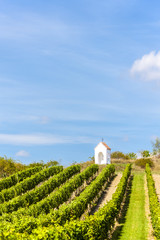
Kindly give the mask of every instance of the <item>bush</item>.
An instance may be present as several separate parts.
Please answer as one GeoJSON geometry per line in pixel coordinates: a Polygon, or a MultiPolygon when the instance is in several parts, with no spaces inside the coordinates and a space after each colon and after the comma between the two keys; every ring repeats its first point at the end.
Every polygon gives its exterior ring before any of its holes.
{"type": "Polygon", "coordinates": [[[150,152],[148,150],[144,150],[139,152],[141,153],[143,158],[151,157],[150,156],[150,152]]]}
{"type": "Polygon", "coordinates": [[[45,165],[45,164],[43,160],[38,161],[40,162],[34,162],[29,164],[28,166],[29,168],[34,167],[40,166],[44,167],[45,165]]]}
{"type": "Polygon", "coordinates": [[[45,164],[42,160],[38,162],[34,162],[28,165],[26,165],[22,163],[19,161],[14,160],[11,158],[7,158],[6,156],[2,157],[0,155],[0,178],[8,177],[9,176],[16,173],[16,172],[24,170],[28,168],[39,167],[37,166],[46,167],[50,167],[59,165],[59,162],[54,160],[51,160],[45,164]]]}
{"type": "Polygon", "coordinates": [[[114,151],[116,152],[111,153],[111,158],[120,159],[129,159],[128,155],[124,154],[125,153],[118,151],[114,151]]]}
{"type": "Polygon", "coordinates": [[[25,170],[28,167],[25,165],[17,162],[11,158],[7,158],[6,156],[4,157],[0,157],[0,178],[7,177],[10,175],[15,173],[19,171],[25,170]]]}
{"type": "Polygon", "coordinates": [[[136,154],[133,152],[129,153],[125,155],[128,156],[129,159],[136,159],[136,154]]]}
{"type": "Polygon", "coordinates": [[[150,167],[153,167],[154,165],[153,161],[149,158],[143,158],[139,159],[135,161],[135,165],[136,165],[142,168],[145,168],[147,163],[148,163],[150,167]]]}

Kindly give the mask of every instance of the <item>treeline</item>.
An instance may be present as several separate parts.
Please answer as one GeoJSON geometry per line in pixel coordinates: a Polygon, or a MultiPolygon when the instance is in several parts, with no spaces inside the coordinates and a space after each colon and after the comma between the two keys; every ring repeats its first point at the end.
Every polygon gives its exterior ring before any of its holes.
{"type": "Polygon", "coordinates": [[[137,160],[137,156],[134,152],[126,154],[122,152],[118,151],[113,152],[111,155],[111,159],[114,160],[120,160],[118,161],[125,160],[135,160],[133,161],[136,166],[143,168],[145,168],[146,164],[149,164],[150,167],[154,167],[154,163],[148,150],[144,150],[140,152],[141,154],[141,158],[138,158],[137,160]]]}
{"type": "Polygon", "coordinates": [[[34,162],[30,164],[26,165],[27,164],[23,164],[20,162],[16,161],[11,158],[7,158],[5,155],[4,157],[0,157],[0,178],[2,178],[10,176],[10,175],[15,173],[19,171],[25,170],[29,168],[39,166],[45,167],[55,166],[59,164],[57,161],[52,161],[52,160],[46,163],[45,164],[42,160],[39,162],[34,162]]]}
{"type": "MultiPolygon", "coordinates": [[[[137,158],[137,154],[133,152],[128,153],[126,154],[122,152],[118,151],[114,151],[116,152],[111,153],[111,158],[116,159],[135,159],[137,158]]],[[[144,151],[139,151],[139,152],[141,156],[141,157],[145,158],[150,157],[150,152],[147,150],[142,150],[144,151]]]]}
{"type": "MultiPolygon", "coordinates": [[[[143,150],[139,151],[139,154],[141,158],[147,158],[153,156],[160,157],[160,138],[157,137],[154,141],[150,142],[152,143],[152,148],[153,150],[151,154],[149,150],[143,150]]],[[[133,152],[128,153],[126,154],[120,151],[116,151],[111,153],[111,158],[114,159],[137,159],[137,154],[133,152]]]]}

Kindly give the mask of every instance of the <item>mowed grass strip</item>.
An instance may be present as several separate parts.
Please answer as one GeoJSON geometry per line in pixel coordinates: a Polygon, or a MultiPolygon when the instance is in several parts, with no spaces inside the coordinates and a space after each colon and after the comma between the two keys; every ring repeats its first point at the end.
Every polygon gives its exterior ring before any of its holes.
{"type": "Polygon", "coordinates": [[[132,184],[132,192],[131,190],[130,200],[128,208],[126,215],[125,222],[123,226],[119,236],[117,239],[122,240],[147,240],[148,230],[147,217],[146,219],[145,212],[145,199],[144,180],[144,173],[135,173],[132,184]]]}

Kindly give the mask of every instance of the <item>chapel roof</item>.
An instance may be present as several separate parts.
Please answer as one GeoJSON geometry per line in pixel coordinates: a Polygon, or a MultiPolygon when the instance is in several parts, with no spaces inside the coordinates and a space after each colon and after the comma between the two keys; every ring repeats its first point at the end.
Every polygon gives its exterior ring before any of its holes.
{"type": "Polygon", "coordinates": [[[109,150],[111,150],[111,148],[104,142],[100,142],[109,150]]]}

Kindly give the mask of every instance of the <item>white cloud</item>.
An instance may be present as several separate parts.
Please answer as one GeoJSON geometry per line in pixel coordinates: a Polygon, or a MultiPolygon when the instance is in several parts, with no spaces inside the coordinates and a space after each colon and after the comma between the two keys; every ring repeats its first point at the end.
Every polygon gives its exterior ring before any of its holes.
{"type": "Polygon", "coordinates": [[[16,156],[23,157],[28,157],[30,155],[27,151],[23,150],[22,150],[18,152],[17,151],[16,156]]]}
{"type": "Polygon", "coordinates": [[[137,77],[138,77],[143,80],[147,81],[160,80],[160,51],[156,53],[157,52],[153,51],[148,54],[144,55],[141,59],[138,59],[134,62],[130,71],[132,76],[137,77]]]}
{"type": "Polygon", "coordinates": [[[88,137],[82,136],[73,137],[71,136],[57,136],[49,134],[0,134],[0,144],[20,145],[48,145],[59,144],[70,143],[74,144],[83,143],[94,143],[97,142],[93,139],[88,137]]]}

